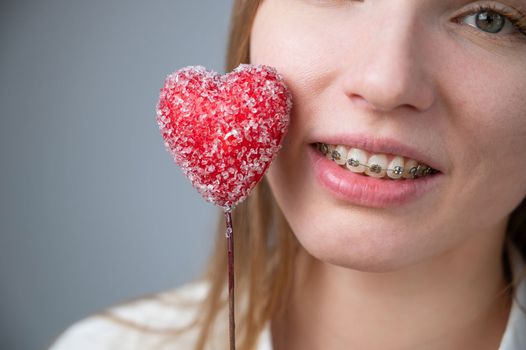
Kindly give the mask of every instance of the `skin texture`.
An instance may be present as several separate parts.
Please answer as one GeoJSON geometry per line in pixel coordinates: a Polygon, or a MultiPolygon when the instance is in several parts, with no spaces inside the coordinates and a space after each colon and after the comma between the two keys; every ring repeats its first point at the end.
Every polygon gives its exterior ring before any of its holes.
{"type": "Polygon", "coordinates": [[[468,24],[468,16],[476,11],[475,5],[491,3],[499,8],[526,7],[526,1],[483,2],[432,0],[347,1],[337,0],[264,0],[258,11],[251,34],[251,62],[274,66],[285,78],[292,92],[294,104],[291,126],[283,148],[267,175],[273,194],[304,250],[299,256],[293,297],[285,318],[273,321],[273,336],[276,349],[400,349],[497,349],[507,320],[510,304],[509,297],[498,295],[505,285],[501,259],[507,217],[526,195],[526,48],[526,36],[517,32],[490,34],[468,24]],[[337,199],[317,182],[307,155],[310,145],[322,136],[343,132],[392,137],[419,149],[440,165],[443,172],[441,181],[432,191],[404,205],[380,209],[360,206],[337,199]]]}

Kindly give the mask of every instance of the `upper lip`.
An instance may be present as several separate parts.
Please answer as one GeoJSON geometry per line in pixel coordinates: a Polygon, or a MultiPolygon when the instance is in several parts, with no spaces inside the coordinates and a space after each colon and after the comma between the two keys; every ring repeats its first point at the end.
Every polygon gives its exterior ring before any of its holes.
{"type": "MultiPolygon", "coordinates": [[[[399,155],[427,165],[439,171],[444,172],[442,166],[439,162],[423,152],[420,148],[408,145],[401,142],[394,138],[383,136],[372,136],[361,134],[346,134],[344,135],[320,136],[313,142],[319,142],[331,145],[345,145],[345,146],[358,148],[372,153],[383,154],[388,154],[399,155]]],[[[426,147],[426,149],[433,149],[430,147],[426,147]]]]}

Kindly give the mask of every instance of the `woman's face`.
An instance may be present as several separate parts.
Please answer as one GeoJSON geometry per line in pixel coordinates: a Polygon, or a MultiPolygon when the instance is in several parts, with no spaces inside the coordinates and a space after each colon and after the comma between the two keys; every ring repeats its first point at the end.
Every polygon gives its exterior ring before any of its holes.
{"type": "Polygon", "coordinates": [[[433,0],[346,1],[342,0],[264,0],[259,8],[251,34],[251,63],[273,65],[285,78],[292,92],[294,105],[291,125],[282,150],[270,169],[267,178],[277,201],[295,234],[305,249],[319,259],[342,266],[371,271],[389,271],[422,261],[466,244],[502,237],[507,217],[526,195],[526,27],[521,31],[508,19],[522,16],[522,22],[525,26],[526,0],[483,1],[433,0]],[[354,172],[359,168],[338,164],[316,149],[315,143],[345,146],[338,149],[344,161],[360,159],[361,164],[388,166],[391,170],[402,160],[408,167],[410,158],[439,170],[439,174],[413,179],[378,178],[354,172]],[[346,154],[353,147],[366,152],[346,154]]]}

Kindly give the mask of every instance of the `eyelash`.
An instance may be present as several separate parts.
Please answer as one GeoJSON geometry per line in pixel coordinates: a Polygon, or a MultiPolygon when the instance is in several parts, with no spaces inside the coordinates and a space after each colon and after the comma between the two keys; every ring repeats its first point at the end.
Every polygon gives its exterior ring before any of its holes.
{"type": "MultiPolygon", "coordinates": [[[[457,17],[456,22],[462,24],[462,20],[466,17],[471,15],[475,15],[480,12],[489,11],[494,12],[501,15],[513,25],[518,32],[519,36],[520,34],[526,38],[526,15],[504,9],[499,8],[492,4],[487,4],[483,5],[477,5],[472,9],[457,17]]],[[[489,36],[494,38],[501,37],[505,35],[497,33],[489,33],[475,27],[473,29],[477,30],[481,35],[489,36]]],[[[513,34],[508,34],[508,36],[516,35],[517,33],[511,33],[513,34]]]]}

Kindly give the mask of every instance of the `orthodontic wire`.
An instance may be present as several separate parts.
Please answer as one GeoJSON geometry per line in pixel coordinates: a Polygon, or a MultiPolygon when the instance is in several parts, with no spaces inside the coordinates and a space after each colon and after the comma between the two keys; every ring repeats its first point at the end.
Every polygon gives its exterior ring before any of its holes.
{"type": "MultiPolygon", "coordinates": [[[[421,164],[416,165],[407,172],[412,175],[413,179],[417,177],[423,177],[437,172],[434,169],[428,166],[424,166],[421,164]],[[421,169],[423,168],[423,170],[418,170],[421,169]]],[[[377,174],[382,171],[381,166],[374,164],[373,165],[363,164],[352,158],[346,161],[350,166],[357,167],[361,165],[366,167],[370,169],[373,167],[379,167],[380,171],[371,170],[377,174]],[[354,161],[354,164],[351,164],[351,161],[354,161]]],[[[330,150],[326,144],[319,143],[318,148],[324,155],[328,155],[330,150]]],[[[398,175],[403,175],[404,171],[405,171],[404,167],[397,167],[400,169],[390,169],[388,168],[384,171],[390,171],[398,175]]],[[[341,159],[342,155],[337,151],[333,149],[330,153],[330,158],[335,161],[337,157],[334,156],[335,152],[341,159]]]]}

